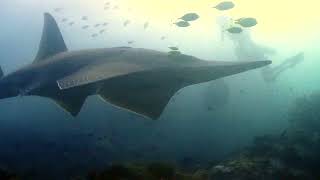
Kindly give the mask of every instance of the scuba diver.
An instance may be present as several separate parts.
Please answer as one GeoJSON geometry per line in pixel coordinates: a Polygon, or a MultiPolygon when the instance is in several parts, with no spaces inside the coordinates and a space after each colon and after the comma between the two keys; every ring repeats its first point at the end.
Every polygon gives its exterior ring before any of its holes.
{"type": "MultiPolygon", "coordinates": [[[[273,55],[277,52],[271,48],[262,46],[257,44],[251,39],[250,32],[245,30],[242,34],[232,35],[232,33],[229,37],[233,42],[235,46],[235,54],[237,58],[239,61],[244,60],[253,60],[251,61],[258,59],[269,59],[269,57],[273,55]]],[[[266,67],[261,69],[261,73],[263,78],[266,82],[272,82],[276,80],[282,73],[289,69],[294,67],[298,64],[304,60],[304,54],[305,53],[301,52],[289,58],[288,58],[278,65],[273,67],[269,66],[266,67]]]]}
{"type": "MultiPolygon", "coordinates": [[[[253,41],[249,30],[244,30],[240,33],[236,34],[229,33],[225,31],[226,26],[230,26],[231,22],[230,18],[226,17],[220,17],[216,20],[218,24],[222,30],[221,35],[222,40],[224,40],[224,36],[227,36],[233,43],[235,47],[234,49],[236,57],[237,57],[238,61],[253,61],[259,59],[270,59],[270,56],[277,54],[274,49],[264,46],[258,44],[253,41]]],[[[285,60],[280,64],[276,66],[271,67],[270,65],[265,67],[261,69],[261,73],[263,78],[266,82],[273,82],[284,72],[289,69],[294,67],[304,60],[304,54],[305,53],[301,52],[297,54],[290,57],[285,60]]]]}
{"type": "Polygon", "coordinates": [[[304,53],[302,52],[299,53],[293,56],[288,58],[279,65],[272,68],[270,66],[266,66],[268,67],[262,69],[261,71],[265,81],[272,82],[270,81],[275,81],[279,76],[282,73],[289,69],[294,67],[298,64],[304,60],[304,53]]]}
{"type": "MultiPolygon", "coordinates": [[[[221,30],[221,41],[225,41],[227,37],[233,42],[234,46],[234,52],[236,57],[238,61],[251,61],[271,59],[270,57],[274,56],[277,53],[275,49],[265,46],[256,43],[252,38],[249,30],[245,29],[240,33],[230,33],[225,30],[231,26],[232,21],[229,17],[223,16],[217,17],[217,23],[221,30]]],[[[228,103],[229,98],[230,94],[230,90],[226,82],[222,79],[207,84],[204,90],[204,99],[203,104],[207,109],[209,111],[214,111],[222,107],[228,103]]],[[[294,67],[304,60],[304,54],[305,53],[301,52],[286,59],[278,65],[268,66],[260,69],[261,75],[265,82],[275,82],[280,75],[289,69],[294,67]]]]}

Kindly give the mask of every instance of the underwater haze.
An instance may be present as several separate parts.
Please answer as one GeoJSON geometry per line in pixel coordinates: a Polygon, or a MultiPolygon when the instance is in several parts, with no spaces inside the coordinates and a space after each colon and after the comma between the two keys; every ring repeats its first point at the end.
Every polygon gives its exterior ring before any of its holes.
{"type": "MultiPolygon", "coordinates": [[[[151,119],[129,108],[120,107],[105,101],[98,95],[89,96],[76,116],[69,113],[67,108],[62,108],[51,99],[38,96],[29,96],[19,91],[18,97],[4,98],[0,100],[0,179],[112,179],[143,179],[154,180],[175,179],[182,172],[186,174],[185,179],[285,179],[316,179],[320,177],[318,164],[320,160],[320,118],[319,110],[320,98],[319,74],[320,45],[320,21],[317,16],[318,2],[314,0],[296,1],[288,1],[264,0],[260,1],[242,0],[233,0],[234,6],[226,10],[222,9],[224,1],[210,0],[195,1],[190,0],[29,0],[1,0],[0,65],[4,74],[3,79],[7,75],[33,63],[39,49],[44,23],[44,13],[50,13],[56,21],[69,51],[98,48],[129,47],[155,50],[179,57],[185,54],[212,62],[217,61],[237,63],[272,60],[271,65],[248,71],[180,88],[168,102],[159,118],[151,119]],[[149,170],[148,163],[171,163],[177,172],[172,176],[166,174],[154,175],[150,171],[147,178],[126,176],[133,171],[124,164],[137,163],[149,170]],[[116,164],[122,167],[121,171],[111,172],[116,164]],[[250,22],[248,18],[254,19],[257,23],[250,22]]],[[[140,97],[154,99],[155,103],[159,94],[153,94],[140,97]]],[[[0,79],[0,93],[5,91],[0,79]]]]}

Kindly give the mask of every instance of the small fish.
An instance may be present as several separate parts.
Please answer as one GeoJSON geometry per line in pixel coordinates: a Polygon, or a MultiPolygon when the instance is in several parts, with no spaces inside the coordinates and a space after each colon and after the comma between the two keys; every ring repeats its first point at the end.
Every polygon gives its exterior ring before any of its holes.
{"type": "Polygon", "coordinates": [[[132,44],[136,41],[129,41],[126,43],[131,44],[132,44]]]}
{"type": "Polygon", "coordinates": [[[69,25],[71,26],[75,24],[74,22],[70,22],[69,25]]]}
{"type": "Polygon", "coordinates": [[[190,23],[186,21],[181,21],[174,23],[176,26],[181,27],[186,27],[190,26],[190,23]]]}
{"type": "Polygon", "coordinates": [[[292,92],[294,92],[294,88],[292,87],[291,87],[288,89],[292,92]]]}
{"type": "Polygon", "coordinates": [[[287,129],[285,129],[280,135],[280,137],[285,137],[287,134],[287,129]]]}
{"type": "Polygon", "coordinates": [[[104,7],[104,10],[106,10],[110,9],[110,7],[104,7]]]}
{"type": "Polygon", "coordinates": [[[149,25],[149,22],[145,22],[144,27],[144,29],[147,29],[149,25]]]}
{"type": "Polygon", "coordinates": [[[101,25],[99,24],[95,24],[94,27],[99,27],[101,25]]]}
{"type": "Polygon", "coordinates": [[[65,22],[69,20],[67,18],[63,18],[61,21],[61,22],[65,22]]]}
{"type": "Polygon", "coordinates": [[[130,20],[126,20],[123,25],[126,26],[129,24],[130,24],[130,20]]]}
{"type": "Polygon", "coordinates": [[[161,40],[165,40],[166,38],[166,36],[162,36],[161,39],[161,40]]]}
{"type": "Polygon", "coordinates": [[[86,29],[89,28],[89,25],[84,25],[86,26],[82,26],[82,29],[86,29]]]}
{"type": "Polygon", "coordinates": [[[241,89],[238,91],[242,94],[246,94],[246,91],[242,89],[241,89]]]}
{"type": "Polygon", "coordinates": [[[228,32],[234,34],[238,34],[242,32],[243,31],[242,28],[238,27],[231,27],[227,29],[228,32]]]}
{"type": "Polygon", "coordinates": [[[94,133],[88,133],[87,136],[89,137],[93,137],[94,135],[94,133]]]}
{"type": "Polygon", "coordinates": [[[133,151],[132,153],[134,157],[140,159],[144,157],[144,152],[139,151],[141,150],[135,150],[137,151],[133,151]]]}
{"type": "Polygon", "coordinates": [[[101,34],[105,32],[105,29],[103,29],[98,32],[101,34]]]}
{"type": "Polygon", "coordinates": [[[200,162],[194,159],[196,158],[190,157],[186,157],[182,158],[179,162],[183,167],[192,167],[199,163],[200,162]]]}
{"type": "Polygon", "coordinates": [[[55,8],[54,11],[56,12],[60,12],[64,9],[62,8],[55,8]]]}
{"type": "Polygon", "coordinates": [[[153,144],[151,145],[147,148],[148,150],[146,151],[154,152],[158,151],[160,149],[157,145],[153,144]]]}
{"type": "Polygon", "coordinates": [[[174,51],[178,51],[180,49],[177,47],[172,47],[174,46],[170,47],[167,47],[170,49],[174,51]]]}
{"type": "Polygon", "coordinates": [[[86,20],[88,20],[88,17],[86,16],[82,16],[82,18],[81,19],[85,21],[86,20]]]}
{"type": "Polygon", "coordinates": [[[96,33],[92,34],[91,37],[93,37],[93,38],[98,36],[98,34],[96,33]]]}
{"type": "Polygon", "coordinates": [[[181,55],[181,52],[179,51],[170,51],[169,54],[169,56],[172,56],[181,55]]]}
{"type": "Polygon", "coordinates": [[[109,24],[106,22],[101,25],[103,26],[107,26],[109,24]]]}
{"type": "Polygon", "coordinates": [[[106,6],[110,5],[110,2],[106,2],[105,4],[106,6]]]}
{"type": "Polygon", "coordinates": [[[194,21],[198,19],[199,17],[199,15],[195,13],[189,13],[187,14],[186,14],[183,16],[178,19],[180,19],[184,21],[194,21]]]}
{"type": "Polygon", "coordinates": [[[113,9],[115,10],[119,9],[119,6],[114,6],[113,9]]]}
{"type": "Polygon", "coordinates": [[[257,21],[255,18],[242,18],[238,19],[234,22],[237,24],[241,25],[243,27],[252,27],[256,25],[257,25],[258,22],[257,21]]]}
{"type": "Polygon", "coordinates": [[[218,4],[214,7],[212,8],[216,8],[218,10],[222,11],[229,10],[235,7],[234,3],[230,1],[226,1],[222,2],[218,4]]]}

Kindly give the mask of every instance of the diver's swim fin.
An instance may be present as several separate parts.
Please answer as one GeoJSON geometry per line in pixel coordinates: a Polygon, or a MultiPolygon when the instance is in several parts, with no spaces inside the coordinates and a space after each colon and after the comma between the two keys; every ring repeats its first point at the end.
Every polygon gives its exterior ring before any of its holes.
{"type": "Polygon", "coordinates": [[[262,73],[263,77],[266,82],[272,82],[276,80],[280,75],[286,71],[291,68],[293,68],[303,61],[304,59],[304,53],[302,52],[300,53],[298,53],[298,54],[287,59],[285,61],[278,65],[272,68],[271,67],[267,67],[263,69],[262,68],[262,73]]]}

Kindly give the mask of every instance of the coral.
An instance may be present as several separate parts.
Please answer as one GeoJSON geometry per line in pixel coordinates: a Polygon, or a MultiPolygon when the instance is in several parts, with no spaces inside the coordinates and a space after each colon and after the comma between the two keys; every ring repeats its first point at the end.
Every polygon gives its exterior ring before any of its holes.
{"type": "Polygon", "coordinates": [[[209,172],[206,170],[197,170],[192,176],[193,179],[196,180],[207,180],[209,177],[209,172]]]}
{"type": "Polygon", "coordinates": [[[283,165],[281,161],[276,159],[261,158],[255,157],[248,157],[240,156],[240,157],[225,162],[219,165],[213,167],[210,171],[209,180],[231,180],[235,179],[240,180],[250,180],[263,179],[270,180],[278,178],[282,178],[287,179],[287,177],[291,177],[288,179],[309,179],[309,178],[304,171],[299,171],[295,169],[286,169],[283,165]]]}
{"type": "Polygon", "coordinates": [[[128,167],[130,166],[120,165],[112,165],[112,166],[102,172],[98,173],[99,172],[93,172],[89,173],[88,178],[91,180],[106,180],[110,179],[115,180],[128,179],[137,180],[141,180],[139,179],[142,173],[138,170],[133,168],[128,167]]]}
{"type": "Polygon", "coordinates": [[[283,132],[279,135],[268,135],[260,136],[255,138],[252,146],[241,152],[235,157],[219,164],[213,167],[210,171],[209,180],[222,180],[226,179],[247,180],[263,179],[267,180],[278,179],[289,179],[293,180],[308,179],[318,179],[320,176],[319,170],[320,156],[319,152],[320,148],[320,93],[314,93],[314,94],[300,98],[298,98],[289,112],[289,118],[290,126],[283,132]]]}
{"type": "Polygon", "coordinates": [[[306,133],[310,134],[315,133],[320,133],[320,113],[319,109],[320,105],[320,92],[316,93],[314,93],[309,96],[305,96],[298,98],[297,99],[292,107],[289,112],[289,122],[290,120],[292,126],[291,129],[299,133],[306,133]]]}
{"type": "Polygon", "coordinates": [[[162,179],[160,178],[169,179],[173,179],[175,176],[175,170],[174,166],[171,165],[166,163],[152,163],[147,166],[147,170],[150,175],[155,178],[162,179]]]}
{"type": "Polygon", "coordinates": [[[194,176],[182,173],[183,172],[178,172],[174,166],[168,163],[160,163],[153,163],[142,165],[144,164],[134,164],[118,165],[114,165],[105,170],[101,172],[93,172],[88,175],[88,180],[121,180],[125,179],[136,180],[163,180],[161,179],[170,180],[205,180],[201,178],[205,175],[203,174],[195,174],[194,176]]]}

